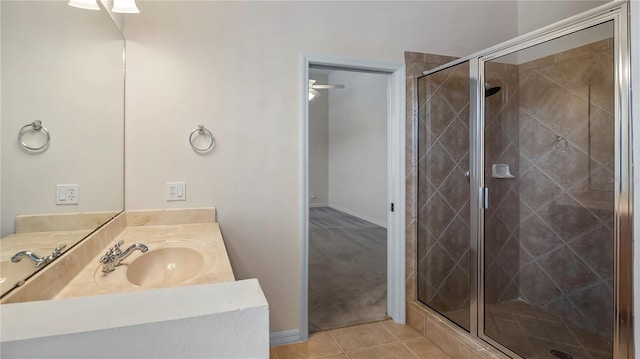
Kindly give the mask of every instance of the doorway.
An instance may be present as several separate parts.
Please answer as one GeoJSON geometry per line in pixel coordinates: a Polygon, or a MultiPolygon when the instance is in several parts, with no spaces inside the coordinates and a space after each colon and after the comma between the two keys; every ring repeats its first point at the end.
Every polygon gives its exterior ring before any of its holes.
{"type": "Polygon", "coordinates": [[[387,90],[388,74],[336,69],[318,69],[311,67],[309,71],[309,191],[309,331],[314,332],[373,322],[386,319],[386,309],[387,185],[387,90]]]}
{"type": "Polygon", "coordinates": [[[404,64],[377,63],[304,55],[302,67],[302,148],[302,251],[301,340],[306,339],[309,332],[348,326],[390,317],[398,323],[404,323],[404,205],[404,64]],[[321,124],[312,113],[324,100],[332,102],[331,110],[326,109],[326,124],[321,124]],[[315,130],[323,134],[321,141],[333,145],[321,150],[315,130]],[[375,86],[378,91],[375,95],[362,90],[372,90],[375,86]],[[318,167],[327,168],[321,176],[318,167]]]}

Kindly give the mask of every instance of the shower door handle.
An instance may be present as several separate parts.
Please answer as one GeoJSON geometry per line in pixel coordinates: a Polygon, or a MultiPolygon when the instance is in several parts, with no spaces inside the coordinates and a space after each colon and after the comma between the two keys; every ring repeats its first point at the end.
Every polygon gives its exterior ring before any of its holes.
{"type": "Polygon", "coordinates": [[[465,177],[468,182],[470,182],[470,171],[468,170],[466,170],[464,174],[465,177]]]}
{"type": "Polygon", "coordinates": [[[480,208],[486,209],[489,208],[489,191],[488,187],[482,187],[479,192],[481,203],[480,208]]]}

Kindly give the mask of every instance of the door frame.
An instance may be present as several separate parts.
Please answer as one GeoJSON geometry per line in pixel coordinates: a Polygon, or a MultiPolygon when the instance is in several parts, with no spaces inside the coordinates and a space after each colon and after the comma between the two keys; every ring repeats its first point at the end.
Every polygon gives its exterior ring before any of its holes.
{"type": "Polygon", "coordinates": [[[300,325],[300,341],[308,340],[308,317],[309,231],[309,125],[308,74],[310,65],[340,69],[388,74],[387,93],[387,197],[389,204],[393,203],[396,210],[387,212],[387,313],[398,324],[405,324],[405,179],[405,135],[406,131],[405,116],[405,101],[406,76],[405,63],[397,63],[363,60],[324,55],[302,54],[300,58],[300,132],[301,160],[300,213],[301,231],[300,238],[301,262],[300,325]]]}
{"type": "MultiPolygon", "coordinates": [[[[521,43],[494,49],[478,57],[476,61],[477,67],[471,69],[471,77],[475,82],[475,99],[483,98],[485,81],[484,74],[485,63],[503,56],[577,32],[613,20],[614,42],[614,113],[615,160],[614,216],[614,304],[613,358],[631,358],[634,352],[633,333],[633,259],[632,255],[633,221],[633,184],[631,156],[633,148],[630,116],[629,47],[628,4],[624,2],[613,2],[576,16],[567,19],[557,25],[550,25],[543,34],[531,36],[521,43]]],[[[477,121],[479,144],[478,148],[478,170],[484,169],[484,101],[478,101],[474,121],[477,121]]],[[[478,315],[478,336],[495,347],[516,357],[508,348],[492,338],[484,330],[484,316],[478,315]]],[[[485,294],[484,289],[485,276],[479,275],[478,302],[478,313],[484,313],[485,294]]],[[[484,256],[484,239],[478,244],[480,265],[478,272],[482,272],[484,256]]],[[[484,231],[484,210],[481,209],[482,214],[478,219],[478,240],[484,231]]],[[[484,176],[477,172],[477,188],[485,188],[484,176]]]]}

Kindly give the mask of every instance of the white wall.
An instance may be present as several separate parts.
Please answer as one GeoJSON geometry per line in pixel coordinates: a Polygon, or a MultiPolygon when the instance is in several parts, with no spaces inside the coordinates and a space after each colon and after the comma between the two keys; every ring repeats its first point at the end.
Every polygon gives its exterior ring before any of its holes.
{"type": "MultiPolygon", "coordinates": [[[[328,183],[329,179],[328,174],[329,132],[328,95],[327,90],[319,90],[320,95],[315,96],[313,100],[309,102],[309,190],[315,197],[311,196],[309,201],[311,206],[325,206],[329,204],[328,183]]],[[[319,73],[310,70],[309,78],[315,80],[320,84],[327,84],[329,80],[328,74],[319,73]]]]}
{"type": "Polygon", "coordinates": [[[346,85],[344,89],[329,90],[329,206],[385,227],[387,222],[387,83],[390,75],[341,71],[334,71],[329,76],[329,83],[346,85]]]}
{"type": "Polygon", "coordinates": [[[555,0],[551,1],[537,0],[533,1],[529,0],[521,0],[517,2],[517,22],[518,34],[521,35],[578,14],[606,3],[609,1],[595,0],[555,0]]]}
{"type": "MultiPolygon", "coordinates": [[[[538,0],[534,1],[526,0],[517,2],[518,10],[518,35],[522,35],[539,29],[604,4],[609,1],[593,0],[560,0],[546,1],[538,0]]],[[[544,43],[522,50],[517,53],[504,56],[496,61],[518,65],[546,56],[578,47],[611,37],[613,32],[613,26],[602,25],[594,28],[587,29],[544,43]]]]}
{"type": "Polygon", "coordinates": [[[2,358],[183,358],[260,359],[269,357],[268,305],[256,279],[242,281],[125,293],[42,301],[7,304],[2,304],[2,338],[2,358]]]}
{"type": "MultiPolygon", "coordinates": [[[[14,342],[2,343],[3,358],[76,358],[81,359],[132,358],[184,358],[253,359],[268,358],[269,345],[267,333],[268,329],[268,310],[250,308],[244,310],[197,317],[94,331],[54,336],[14,342]],[[259,329],[265,333],[259,340],[255,340],[255,317],[260,319],[259,329]]],[[[129,310],[126,306],[112,310],[129,310]]],[[[108,316],[108,310],[103,315],[108,316]]]]}
{"type": "Polygon", "coordinates": [[[282,331],[299,328],[301,215],[300,139],[300,53],[312,53],[402,63],[404,50],[461,56],[511,38],[517,33],[516,2],[433,1],[425,2],[266,2],[138,1],[141,14],[126,18],[125,33],[127,40],[126,209],[216,206],[231,261],[238,278],[258,277],[271,306],[271,331],[282,331]],[[187,142],[187,135],[199,124],[205,124],[218,138],[215,150],[207,155],[194,154],[187,142]],[[187,201],[167,203],[164,199],[165,182],[176,180],[187,181],[187,201]]]}
{"type": "Polygon", "coordinates": [[[2,236],[14,232],[15,216],[19,214],[58,213],[119,210],[123,209],[124,143],[124,87],[122,58],[124,42],[121,35],[107,14],[68,7],[65,1],[2,1],[2,65],[2,114],[2,159],[2,204],[2,236]],[[36,154],[27,152],[18,145],[17,136],[21,127],[35,120],[41,120],[50,133],[51,141],[46,151],[36,154]],[[55,206],[56,184],[79,184],[80,205],[55,206]]]}

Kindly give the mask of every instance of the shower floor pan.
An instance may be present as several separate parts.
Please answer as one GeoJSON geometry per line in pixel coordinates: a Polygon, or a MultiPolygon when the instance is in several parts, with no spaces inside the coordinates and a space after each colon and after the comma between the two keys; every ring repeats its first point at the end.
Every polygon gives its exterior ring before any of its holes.
{"type": "MultiPolygon", "coordinates": [[[[516,300],[512,301],[490,304],[485,305],[486,315],[485,334],[515,352],[528,359],[552,359],[565,358],[562,353],[567,354],[574,359],[612,359],[612,343],[610,338],[605,338],[593,332],[577,326],[526,302],[516,300]]],[[[468,310],[461,310],[445,313],[447,317],[459,323],[468,322],[468,310]]]]}

